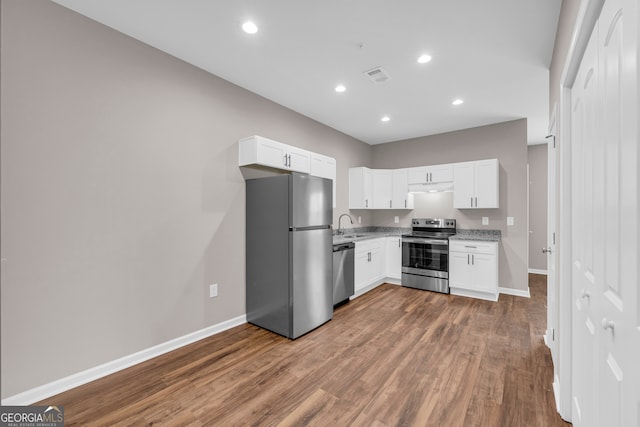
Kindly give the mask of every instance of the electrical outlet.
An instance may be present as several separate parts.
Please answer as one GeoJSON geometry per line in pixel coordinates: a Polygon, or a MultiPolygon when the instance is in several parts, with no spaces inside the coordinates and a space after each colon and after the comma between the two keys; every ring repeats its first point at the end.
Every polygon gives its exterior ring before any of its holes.
{"type": "Polygon", "coordinates": [[[394,216],[394,223],[398,224],[399,222],[399,216],[394,216]]]}
{"type": "Polygon", "coordinates": [[[513,226],[514,224],[514,217],[507,217],[507,225],[509,226],[513,226]]]}
{"type": "Polygon", "coordinates": [[[218,296],[218,284],[211,284],[209,290],[209,294],[210,298],[213,298],[218,296]]]}
{"type": "Polygon", "coordinates": [[[489,225],[489,217],[482,217],[482,225],[489,225]]]}

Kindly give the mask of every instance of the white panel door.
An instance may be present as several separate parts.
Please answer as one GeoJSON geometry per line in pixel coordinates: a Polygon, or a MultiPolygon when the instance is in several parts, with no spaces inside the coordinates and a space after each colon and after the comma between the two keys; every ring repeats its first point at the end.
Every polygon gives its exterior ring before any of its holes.
{"type": "MultiPolygon", "coordinates": [[[[595,405],[595,390],[598,380],[596,366],[597,340],[599,335],[594,307],[597,302],[593,261],[593,222],[594,145],[598,142],[594,126],[597,89],[597,26],[584,55],[572,92],[572,207],[573,217],[572,226],[573,246],[572,250],[573,280],[572,296],[574,301],[573,312],[573,336],[574,362],[572,366],[572,421],[575,426],[597,426],[597,413],[595,405]]],[[[603,179],[597,175],[596,181],[603,179]]],[[[602,280],[599,273],[597,279],[602,280]]]]}
{"type": "Polygon", "coordinates": [[[408,184],[407,169],[392,170],[392,209],[409,209],[413,208],[413,194],[408,194],[408,184]]]}
{"type": "Polygon", "coordinates": [[[598,36],[599,60],[599,134],[603,150],[596,155],[603,156],[602,166],[604,189],[604,201],[603,212],[604,222],[603,244],[598,246],[596,254],[604,260],[602,281],[597,284],[602,296],[602,305],[599,313],[602,338],[598,356],[598,368],[601,378],[598,388],[599,417],[600,425],[615,426],[640,426],[638,399],[638,371],[640,367],[640,341],[638,337],[638,268],[640,253],[638,249],[638,73],[637,63],[638,47],[637,21],[638,17],[638,4],[636,0],[610,0],[605,3],[600,16],[598,36]]]}
{"type": "Polygon", "coordinates": [[[638,7],[636,0],[606,0],[586,51],[572,90],[572,259],[573,267],[572,290],[574,303],[573,318],[573,375],[572,386],[573,402],[572,421],[575,426],[606,426],[619,427],[640,425],[640,347],[638,275],[639,256],[638,213],[639,192],[638,173],[638,35],[637,31],[638,7]]]}

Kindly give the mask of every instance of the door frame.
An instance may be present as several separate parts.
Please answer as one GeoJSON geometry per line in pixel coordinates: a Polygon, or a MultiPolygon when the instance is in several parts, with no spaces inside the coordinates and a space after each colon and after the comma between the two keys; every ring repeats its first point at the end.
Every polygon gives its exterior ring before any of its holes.
{"type": "Polygon", "coordinates": [[[572,270],[571,261],[572,257],[571,246],[571,203],[566,201],[572,200],[571,181],[571,91],[590,36],[594,28],[605,0],[582,0],[572,34],[571,42],[560,80],[560,94],[558,106],[559,116],[557,123],[557,138],[559,174],[557,182],[558,199],[556,217],[558,257],[556,266],[558,273],[556,284],[559,288],[558,307],[559,311],[558,326],[558,383],[553,385],[556,393],[557,409],[563,419],[571,422],[572,416],[571,396],[572,338],[572,270]]]}

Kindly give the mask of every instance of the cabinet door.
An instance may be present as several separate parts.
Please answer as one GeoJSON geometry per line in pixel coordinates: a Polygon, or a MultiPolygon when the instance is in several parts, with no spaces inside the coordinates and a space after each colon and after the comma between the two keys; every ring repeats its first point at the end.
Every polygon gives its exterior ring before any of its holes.
{"type": "Polygon", "coordinates": [[[349,168],[349,209],[366,209],[371,208],[371,195],[372,191],[371,189],[372,185],[371,180],[372,178],[370,169],[363,167],[349,168]]]}
{"type": "Polygon", "coordinates": [[[499,172],[497,159],[490,159],[492,160],[476,161],[474,167],[474,183],[476,202],[474,207],[481,208],[499,208],[499,185],[498,178],[499,172]]]}
{"type": "Polygon", "coordinates": [[[386,259],[385,258],[385,239],[379,239],[371,249],[371,254],[369,266],[371,275],[370,278],[369,283],[373,282],[382,278],[385,276],[386,259]]]}
{"type": "Polygon", "coordinates": [[[390,209],[392,204],[392,170],[372,170],[372,180],[373,202],[372,207],[375,209],[390,209]]]}
{"type": "Polygon", "coordinates": [[[472,254],[472,263],[473,277],[475,281],[473,289],[482,292],[486,292],[494,294],[497,292],[497,279],[496,256],[494,255],[480,254],[472,254]]]}
{"type": "Polygon", "coordinates": [[[399,236],[397,237],[388,237],[386,243],[386,276],[392,278],[397,279],[401,279],[401,270],[402,256],[401,237],[399,236]]]}
{"type": "Polygon", "coordinates": [[[450,287],[466,289],[474,289],[473,284],[473,277],[471,272],[470,255],[469,253],[461,252],[450,252],[449,257],[449,277],[450,287]]]}
{"type": "Polygon", "coordinates": [[[264,138],[259,138],[257,141],[257,163],[263,165],[281,169],[287,168],[287,160],[285,157],[286,153],[284,144],[264,138]]]}
{"type": "Polygon", "coordinates": [[[287,162],[289,170],[306,173],[310,173],[310,167],[311,159],[310,152],[302,149],[294,148],[296,147],[287,146],[286,149],[287,153],[286,153],[289,157],[287,162]]]}
{"type": "Polygon", "coordinates": [[[369,282],[369,278],[371,277],[370,268],[369,253],[368,249],[363,250],[359,250],[356,243],[356,248],[354,256],[354,287],[356,291],[357,291],[367,286],[369,282]]]}
{"type": "Polygon", "coordinates": [[[426,184],[428,181],[428,174],[427,167],[415,167],[413,168],[408,168],[407,170],[408,174],[407,178],[408,180],[408,184],[426,184]]]}
{"type": "Polygon", "coordinates": [[[454,208],[472,208],[473,206],[475,194],[474,187],[474,162],[455,163],[453,170],[454,172],[454,193],[453,200],[454,208]]]}
{"type": "Polygon", "coordinates": [[[428,168],[430,183],[450,182],[453,181],[453,164],[445,164],[443,165],[431,166],[428,168]]]}
{"type": "Polygon", "coordinates": [[[392,209],[413,209],[413,194],[408,194],[408,174],[406,169],[402,169],[398,170],[394,170],[392,173],[392,209]]]}

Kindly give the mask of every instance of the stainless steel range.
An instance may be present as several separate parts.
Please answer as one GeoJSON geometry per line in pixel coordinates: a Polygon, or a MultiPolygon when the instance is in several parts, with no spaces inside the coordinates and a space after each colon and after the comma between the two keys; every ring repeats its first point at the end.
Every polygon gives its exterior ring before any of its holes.
{"type": "Polygon", "coordinates": [[[412,233],[402,236],[402,286],[444,293],[449,293],[449,237],[456,234],[456,219],[439,219],[424,218],[412,220],[412,233]]]}

